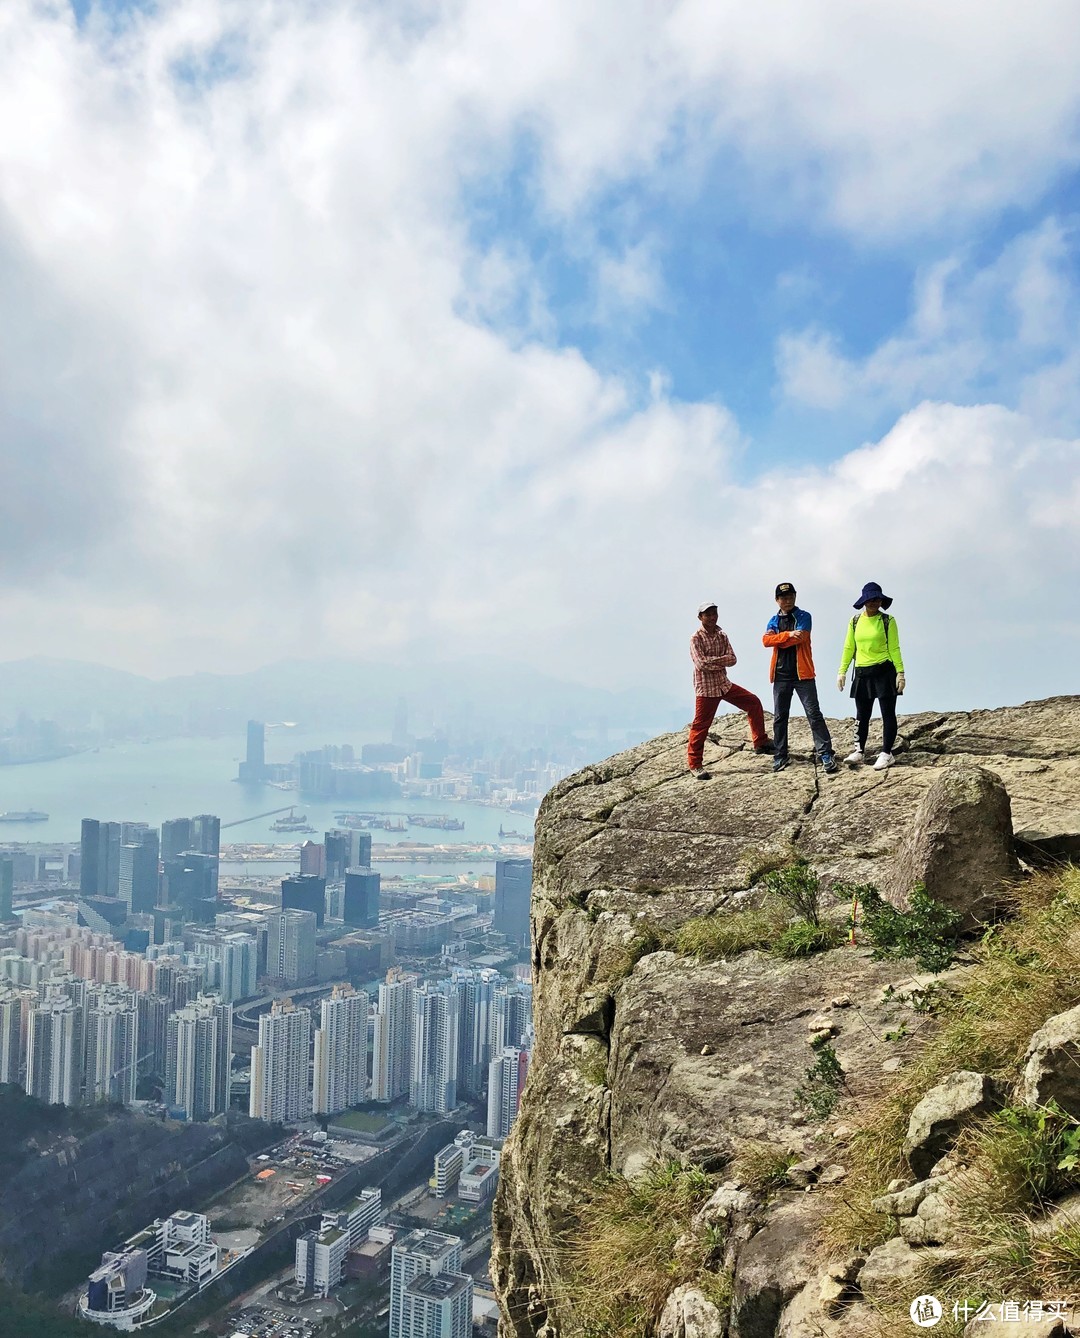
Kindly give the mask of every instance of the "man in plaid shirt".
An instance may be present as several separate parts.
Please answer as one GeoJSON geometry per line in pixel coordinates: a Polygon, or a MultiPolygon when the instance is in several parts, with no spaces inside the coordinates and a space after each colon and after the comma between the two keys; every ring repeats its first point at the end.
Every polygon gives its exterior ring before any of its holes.
{"type": "Polygon", "coordinates": [[[748,714],[754,752],[766,754],[772,751],[765,729],[763,707],[759,698],[729,680],[726,670],[736,664],[737,660],[727,636],[718,626],[717,604],[710,602],[701,605],[697,614],[702,627],[691,637],[691,657],[694,667],[695,715],[689,731],[687,760],[689,769],[699,781],[710,779],[712,774],[702,768],[704,743],[721,701],[725,700],[748,714]]]}

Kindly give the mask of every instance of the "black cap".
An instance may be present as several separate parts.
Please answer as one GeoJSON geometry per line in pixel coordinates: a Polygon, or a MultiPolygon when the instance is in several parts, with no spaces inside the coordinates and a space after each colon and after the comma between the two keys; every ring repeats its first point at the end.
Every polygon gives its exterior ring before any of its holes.
{"type": "Polygon", "coordinates": [[[777,600],[782,596],[793,596],[797,593],[794,586],[789,582],[782,582],[776,586],[774,596],[777,600]]]}

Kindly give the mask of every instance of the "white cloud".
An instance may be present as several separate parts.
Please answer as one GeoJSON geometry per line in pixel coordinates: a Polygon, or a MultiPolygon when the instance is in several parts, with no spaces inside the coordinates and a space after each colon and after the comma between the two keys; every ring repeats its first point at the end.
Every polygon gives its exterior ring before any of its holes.
{"type": "MultiPolygon", "coordinates": [[[[883,439],[828,468],[736,481],[741,430],[723,405],[674,402],[661,376],[644,388],[556,345],[544,295],[523,248],[503,232],[488,251],[473,242],[467,200],[530,146],[542,166],[536,205],[572,229],[609,184],[735,148],[764,179],[800,183],[825,218],[890,231],[1020,198],[1074,158],[1073,8],[1048,4],[1023,15],[996,3],[972,14],[914,3],[885,10],[881,31],[865,27],[862,6],[526,3],[415,7],[399,21],[386,8],[185,0],[108,31],[100,18],[80,32],[61,3],[10,0],[0,15],[0,124],[19,129],[0,144],[0,397],[8,478],[0,503],[7,580],[1,600],[7,653],[70,653],[156,671],[242,666],[297,652],[449,654],[484,646],[600,682],[684,682],[688,611],[716,589],[753,678],[762,678],[754,640],[778,578],[812,591],[818,618],[837,617],[865,578],[894,582],[912,607],[913,683],[946,685],[955,667],[949,575],[1024,599],[1043,560],[1079,576],[1058,502],[1076,452],[1022,413],[924,404],[883,439]],[[1013,104],[988,92],[1013,82],[1013,104]]],[[[849,365],[823,335],[790,384],[833,381],[828,403],[903,380],[907,396],[949,398],[959,376],[949,279],[927,279],[912,330],[875,370],[849,365]]],[[[662,299],[650,237],[592,252],[599,292],[623,310],[662,299]]],[[[1072,317],[1053,301],[1050,241],[1043,263],[1017,264],[1011,290],[1024,344],[1051,347],[1072,317]]],[[[1013,696],[992,627],[966,651],[986,691],[1013,696]]],[[[1046,402],[1066,391],[1046,380],[1046,402]]]]}
{"type": "Polygon", "coordinates": [[[971,401],[991,397],[1023,408],[1052,430],[1069,430],[1080,402],[1058,370],[1073,367],[1080,348],[1080,286],[1076,281],[1077,243],[1075,228],[1053,217],[1005,244],[997,257],[980,268],[956,254],[926,267],[916,281],[907,325],[860,359],[845,356],[835,335],[819,326],[783,336],[777,343],[777,366],[783,395],[795,403],[822,410],[846,406],[868,413],[901,410],[925,397],[971,401]]]}

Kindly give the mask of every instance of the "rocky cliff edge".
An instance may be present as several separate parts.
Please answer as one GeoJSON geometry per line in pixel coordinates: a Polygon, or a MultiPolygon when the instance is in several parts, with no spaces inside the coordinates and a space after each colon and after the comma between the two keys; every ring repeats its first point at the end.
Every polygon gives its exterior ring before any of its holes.
{"type": "MultiPolygon", "coordinates": [[[[536,1044],[522,1108],[506,1151],[495,1213],[493,1269],[501,1305],[500,1334],[552,1338],[603,1332],[582,1312],[569,1264],[580,1236],[582,1201],[606,1173],[632,1180],[657,1164],[696,1167],[722,1181],[742,1148],[763,1143],[787,1152],[785,1163],[807,1161],[809,1179],[843,1175],[843,1147],[862,1103],[881,1094],[907,1062],[885,1035],[897,1032],[895,993],[912,987],[913,964],[874,960],[865,942],[790,962],[757,950],[710,962],[665,948],[686,922],[755,903],[763,876],[797,858],[808,861],[823,883],[876,884],[902,903],[928,820],[926,797],[948,778],[1005,791],[996,808],[975,795],[971,830],[932,834],[946,881],[969,881],[964,910],[988,908],[1021,859],[1080,854],[1080,697],[1063,697],[998,710],[914,715],[902,719],[896,766],[882,773],[863,766],[829,778],[813,765],[806,723],[792,719],[792,765],[779,775],[749,749],[743,715],[719,717],[705,750],[711,781],[697,782],[685,770],[685,732],[660,737],[566,778],[547,795],[537,823],[532,911],[536,1044]],[[822,1125],[795,1098],[820,1038],[828,1037],[846,1075],[841,1105],[822,1125]],[[955,876],[948,872],[950,843],[963,866],[955,876]],[[979,823],[1007,828],[983,841],[979,823]]],[[[728,1222],[724,1259],[733,1296],[695,1321],[692,1303],[670,1297],[661,1331],[668,1335],[731,1334],[736,1338],[837,1332],[819,1309],[802,1329],[792,1306],[828,1253],[796,1174],[769,1204],[728,1222]]],[[[851,722],[831,722],[839,749],[847,739],[851,722]]]]}

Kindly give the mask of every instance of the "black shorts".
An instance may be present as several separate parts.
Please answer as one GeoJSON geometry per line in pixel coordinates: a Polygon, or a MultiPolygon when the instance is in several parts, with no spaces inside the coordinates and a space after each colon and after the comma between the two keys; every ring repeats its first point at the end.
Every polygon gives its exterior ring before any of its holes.
{"type": "Polygon", "coordinates": [[[876,700],[896,698],[896,685],[897,671],[892,661],[886,661],[875,665],[855,668],[851,684],[850,695],[858,704],[872,703],[876,700]]]}

